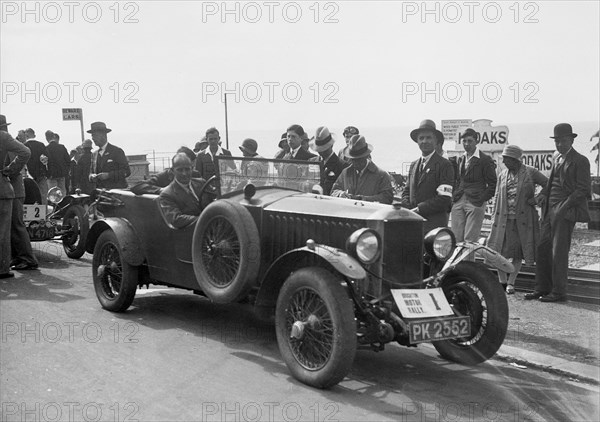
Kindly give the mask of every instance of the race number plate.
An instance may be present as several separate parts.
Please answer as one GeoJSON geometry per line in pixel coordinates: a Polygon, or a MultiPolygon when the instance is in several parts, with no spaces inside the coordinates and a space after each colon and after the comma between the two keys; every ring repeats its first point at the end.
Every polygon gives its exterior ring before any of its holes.
{"type": "Polygon", "coordinates": [[[432,288],[430,289],[391,289],[393,296],[402,316],[406,318],[419,318],[421,319],[430,317],[453,316],[454,314],[441,288],[432,288]]]}
{"type": "Polygon", "coordinates": [[[46,205],[24,205],[24,221],[45,220],[46,218],[46,205]]]}
{"type": "Polygon", "coordinates": [[[453,339],[463,337],[470,337],[470,319],[467,315],[463,317],[455,317],[438,319],[415,321],[409,322],[409,339],[412,344],[453,339]]]}

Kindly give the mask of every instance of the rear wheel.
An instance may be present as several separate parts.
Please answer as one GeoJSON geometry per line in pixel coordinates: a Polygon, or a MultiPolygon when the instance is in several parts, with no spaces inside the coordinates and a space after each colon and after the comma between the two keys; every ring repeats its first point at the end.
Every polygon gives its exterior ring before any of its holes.
{"type": "Polygon", "coordinates": [[[276,309],[276,332],[280,351],[286,364],[296,379],[308,385],[319,388],[328,388],[340,382],[351,369],[356,351],[356,324],[352,303],[339,277],[322,268],[312,267],[296,271],[286,280],[279,293],[276,309]]]}
{"type": "Polygon", "coordinates": [[[70,229],[62,238],[63,247],[68,257],[75,259],[81,258],[85,252],[85,245],[89,228],[89,220],[84,208],[79,205],[73,205],[66,210],[63,219],[63,226],[68,226],[70,229]]]}
{"type": "Polygon", "coordinates": [[[94,288],[99,301],[104,309],[115,312],[123,312],[130,306],[134,298],[137,288],[139,272],[139,267],[130,265],[123,260],[121,247],[116,236],[112,230],[106,230],[99,236],[94,249],[92,264],[94,288]]]}
{"type": "Polygon", "coordinates": [[[471,321],[471,333],[469,337],[436,342],[432,343],[441,356],[453,361],[470,365],[481,363],[494,355],[502,344],[507,331],[508,321],[508,305],[505,293],[494,274],[482,264],[470,262],[460,262],[452,273],[446,276],[442,283],[442,287],[449,302],[458,314],[469,316],[471,321]]]}

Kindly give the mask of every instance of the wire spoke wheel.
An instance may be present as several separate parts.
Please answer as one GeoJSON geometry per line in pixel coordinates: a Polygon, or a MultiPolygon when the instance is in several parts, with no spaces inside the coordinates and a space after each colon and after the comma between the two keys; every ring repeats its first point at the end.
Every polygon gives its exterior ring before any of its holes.
{"type": "Polygon", "coordinates": [[[123,276],[121,263],[118,251],[116,245],[107,242],[101,250],[99,261],[100,261],[101,269],[100,282],[107,297],[114,299],[118,297],[120,293],[122,280],[123,276]]]}
{"type": "Polygon", "coordinates": [[[294,377],[308,385],[319,388],[328,388],[340,382],[346,375],[352,366],[357,346],[356,333],[356,324],[353,304],[339,275],[319,267],[310,267],[297,270],[288,277],[281,288],[277,301],[275,318],[278,344],[284,360],[294,377]]]}
{"type": "Polygon", "coordinates": [[[139,267],[129,264],[123,257],[122,250],[117,237],[112,230],[105,230],[98,238],[95,246],[92,261],[93,281],[97,297],[103,308],[115,312],[123,312],[130,306],[135,296],[137,288],[139,273],[139,267]]]}
{"type": "Polygon", "coordinates": [[[313,289],[301,289],[291,298],[286,321],[286,326],[291,334],[295,325],[302,324],[303,330],[301,339],[290,335],[289,342],[295,357],[302,366],[310,370],[316,370],[321,368],[328,362],[333,348],[334,330],[333,323],[326,306],[321,297],[313,289]]]}
{"type": "Polygon", "coordinates": [[[85,253],[85,246],[89,229],[89,218],[84,209],[81,205],[71,205],[66,211],[63,220],[63,225],[69,229],[62,237],[62,243],[66,254],[71,258],[78,259],[85,253]]]}
{"type": "Polygon", "coordinates": [[[192,255],[195,276],[201,290],[213,301],[217,303],[229,303],[238,301],[244,298],[258,284],[258,274],[261,261],[260,238],[256,224],[253,217],[242,203],[226,199],[220,199],[211,203],[202,211],[194,230],[192,245],[192,255]]]}
{"type": "Polygon", "coordinates": [[[240,268],[241,254],[240,243],[234,228],[230,222],[222,217],[216,217],[207,228],[202,247],[202,259],[209,275],[212,283],[220,287],[228,286],[232,282],[240,268]]]}
{"type": "Polygon", "coordinates": [[[470,317],[471,331],[470,336],[449,340],[434,342],[434,346],[443,357],[453,361],[469,365],[478,364],[490,358],[495,354],[502,344],[508,328],[508,305],[505,294],[496,276],[487,268],[483,264],[471,262],[460,262],[452,273],[448,274],[442,282],[442,287],[450,305],[458,315],[470,317]]]}

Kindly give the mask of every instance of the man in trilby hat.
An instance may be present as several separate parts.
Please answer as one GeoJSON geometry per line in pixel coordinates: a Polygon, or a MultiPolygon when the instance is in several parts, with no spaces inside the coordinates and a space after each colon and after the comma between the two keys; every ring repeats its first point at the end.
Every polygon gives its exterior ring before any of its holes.
{"type": "Polygon", "coordinates": [[[312,158],[308,161],[322,162],[323,166],[320,177],[320,186],[322,187],[324,195],[330,195],[333,185],[343,170],[348,164],[340,159],[333,150],[333,146],[335,142],[327,127],[323,126],[317,128],[314,138],[309,146],[320,155],[312,158]]]}
{"type": "Polygon", "coordinates": [[[465,153],[458,159],[458,175],[456,175],[456,182],[453,192],[453,204],[451,212],[451,227],[456,237],[457,242],[467,241],[478,242],[485,214],[486,203],[494,196],[497,182],[496,166],[494,160],[488,155],[479,150],[477,146],[479,142],[479,133],[469,127],[460,135],[465,153]]]}
{"type": "Polygon", "coordinates": [[[425,233],[437,227],[444,227],[448,226],[449,211],[452,200],[452,186],[454,182],[454,171],[451,163],[435,151],[443,144],[444,138],[442,132],[437,129],[435,123],[430,120],[424,120],[417,129],[413,130],[410,135],[413,141],[417,143],[421,152],[422,156],[411,164],[406,185],[402,195],[402,205],[427,219],[424,225],[425,233]]]}
{"type": "Polygon", "coordinates": [[[393,189],[389,174],[375,165],[369,157],[373,149],[372,145],[368,144],[364,136],[359,135],[355,135],[350,139],[348,153],[352,164],[344,169],[334,184],[330,196],[391,204],[393,200],[393,189]]]}
{"type": "Polygon", "coordinates": [[[591,197],[591,185],[590,164],[588,159],[574,150],[573,145],[576,134],[569,123],[562,123],[554,126],[554,140],[557,151],[554,156],[550,175],[544,194],[546,200],[542,210],[542,219],[540,239],[537,251],[536,282],[535,291],[524,296],[526,300],[539,299],[543,302],[558,302],[567,300],[567,285],[568,257],[575,222],[586,222],[590,220],[588,201],[591,197]]]}
{"type": "Polygon", "coordinates": [[[97,188],[106,189],[127,188],[128,186],[126,179],[131,173],[127,158],[123,150],[116,146],[108,143],[107,134],[111,131],[104,122],[93,122],[91,126],[91,129],[86,132],[91,134],[93,142],[99,149],[92,154],[91,172],[89,176],[90,181],[96,182],[97,188]]]}

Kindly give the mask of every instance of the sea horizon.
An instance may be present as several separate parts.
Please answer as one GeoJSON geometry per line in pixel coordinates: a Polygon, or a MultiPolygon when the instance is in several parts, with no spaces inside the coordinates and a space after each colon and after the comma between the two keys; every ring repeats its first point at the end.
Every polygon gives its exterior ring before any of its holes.
{"type": "MultiPolygon", "coordinates": [[[[169,166],[170,158],[180,146],[187,146],[192,149],[204,134],[200,130],[196,132],[140,133],[133,132],[125,134],[111,133],[108,141],[124,149],[127,155],[145,154],[150,164],[150,171],[159,171],[169,166]]],[[[358,128],[369,144],[373,145],[373,161],[381,168],[390,172],[405,173],[409,163],[421,156],[418,147],[410,137],[410,132],[417,126],[394,126],[392,127],[370,127],[358,128]]],[[[522,123],[508,124],[492,121],[493,126],[499,125],[508,126],[509,130],[508,143],[519,146],[525,151],[553,151],[555,147],[552,138],[554,123],[522,123]]],[[[245,138],[253,138],[258,142],[260,155],[266,158],[273,157],[278,149],[277,145],[283,130],[269,130],[243,129],[229,130],[229,146],[228,148],[224,129],[218,128],[221,133],[222,147],[230,150],[234,156],[241,156],[239,146],[245,138]]],[[[599,130],[600,122],[572,122],[574,132],[579,134],[574,143],[575,149],[590,159],[592,173],[596,174],[596,167],[595,159],[597,151],[591,151],[593,144],[589,138],[599,130]]],[[[334,148],[335,153],[345,145],[342,134],[343,128],[330,128],[332,135],[336,141],[334,148]]],[[[445,151],[462,151],[462,146],[456,146],[454,142],[444,142],[445,151]]],[[[305,128],[310,137],[313,133],[315,128],[305,128]]]]}

